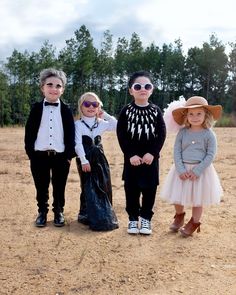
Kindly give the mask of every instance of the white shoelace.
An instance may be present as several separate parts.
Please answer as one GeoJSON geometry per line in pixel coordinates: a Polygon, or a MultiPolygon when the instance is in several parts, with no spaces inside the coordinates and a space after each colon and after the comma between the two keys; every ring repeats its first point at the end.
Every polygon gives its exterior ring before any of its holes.
{"type": "Polygon", "coordinates": [[[131,221],[129,222],[129,226],[130,230],[132,228],[137,228],[138,223],[136,222],[138,221],[131,221]]]}
{"type": "Polygon", "coordinates": [[[145,219],[142,219],[141,222],[141,227],[144,228],[150,229],[151,228],[150,221],[145,219]]]}

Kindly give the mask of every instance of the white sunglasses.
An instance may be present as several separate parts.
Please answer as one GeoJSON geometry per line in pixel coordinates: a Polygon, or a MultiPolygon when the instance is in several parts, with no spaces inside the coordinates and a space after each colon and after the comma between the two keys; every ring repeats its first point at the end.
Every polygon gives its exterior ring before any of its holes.
{"type": "Polygon", "coordinates": [[[142,84],[138,83],[134,83],[131,88],[135,91],[140,91],[142,88],[148,91],[151,91],[153,89],[153,85],[150,83],[142,84]]]}

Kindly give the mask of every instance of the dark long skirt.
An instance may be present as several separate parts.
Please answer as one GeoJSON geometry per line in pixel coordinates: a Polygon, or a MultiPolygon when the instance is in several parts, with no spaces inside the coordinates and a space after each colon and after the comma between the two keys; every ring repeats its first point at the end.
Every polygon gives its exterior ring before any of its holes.
{"type": "Polygon", "coordinates": [[[109,165],[104,153],[102,144],[101,143],[101,136],[97,136],[94,140],[87,136],[83,136],[82,140],[86,155],[87,158],[91,166],[91,172],[83,172],[79,158],[76,158],[77,167],[80,177],[81,183],[80,210],[78,220],[89,225],[92,230],[101,231],[112,230],[118,228],[118,221],[115,213],[112,207],[112,192],[110,172],[109,165]]]}

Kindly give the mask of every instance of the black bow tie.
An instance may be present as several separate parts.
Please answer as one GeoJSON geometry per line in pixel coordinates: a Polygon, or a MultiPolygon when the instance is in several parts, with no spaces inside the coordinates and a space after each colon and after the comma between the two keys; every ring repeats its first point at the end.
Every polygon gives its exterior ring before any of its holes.
{"type": "Polygon", "coordinates": [[[44,105],[45,103],[45,106],[57,106],[60,104],[58,103],[52,103],[45,101],[44,105]]]}

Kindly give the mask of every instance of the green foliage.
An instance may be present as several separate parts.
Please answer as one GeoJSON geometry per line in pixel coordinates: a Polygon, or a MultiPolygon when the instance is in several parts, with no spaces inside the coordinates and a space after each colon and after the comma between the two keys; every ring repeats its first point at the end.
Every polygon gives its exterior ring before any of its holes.
{"type": "Polygon", "coordinates": [[[217,121],[215,125],[217,127],[236,127],[236,118],[235,114],[223,114],[223,115],[220,120],[217,121]]]}
{"type": "Polygon", "coordinates": [[[231,51],[227,57],[224,46],[213,33],[208,42],[204,42],[202,47],[189,48],[187,55],[183,53],[181,40],[175,40],[173,44],[163,44],[161,48],[152,43],[145,48],[138,34],[134,32],[129,40],[123,37],[119,38],[116,44],[113,43],[113,36],[109,30],[105,31],[99,49],[95,48],[93,44],[93,38],[84,24],[74,32],[74,36],[70,39],[65,41],[65,47],[56,55],[56,48],[46,40],[39,51],[30,53],[26,51],[22,53],[15,50],[3,66],[0,72],[0,126],[11,124],[24,124],[33,102],[38,101],[42,98],[38,79],[40,71],[45,68],[54,67],[64,70],[67,75],[68,83],[62,99],[69,104],[75,115],[77,110],[77,103],[80,95],[86,91],[93,91],[97,93],[104,103],[104,107],[109,113],[117,115],[123,106],[132,100],[127,89],[127,82],[130,74],[138,70],[146,70],[152,74],[155,88],[151,100],[163,109],[168,103],[182,95],[187,98],[193,95],[201,95],[207,98],[210,104],[222,104],[225,114],[216,126],[235,126],[234,116],[229,113],[236,113],[236,43],[231,43],[231,51]]]}
{"type": "Polygon", "coordinates": [[[9,99],[8,90],[7,77],[4,73],[0,72],[0,126],[3,127],[4,125],[8,125],[12,123],[11,118],[11,107],[9,99]]]}

